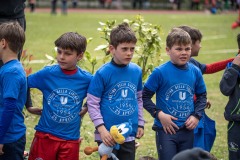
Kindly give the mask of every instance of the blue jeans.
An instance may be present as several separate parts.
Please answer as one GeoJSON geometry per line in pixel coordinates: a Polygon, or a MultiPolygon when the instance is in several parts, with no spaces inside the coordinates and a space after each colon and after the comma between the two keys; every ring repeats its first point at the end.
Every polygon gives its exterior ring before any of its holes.
{"type": "Polygon", "coordinates": [[[156,130],[156,142],[158,154],[158,158],[162,160],[171,160],[174,156],[175,155],[181,151],[193,148],[194,133],[193,130],[189,130],[184,127],[176,131],[176,134],[170,135],[172,134],[166,134],[163,129],[160,129],[156,130]]]}
{"type": "Polygon", "coordinates": [[[18,140],[16,142],[4,144],[3,149],[4,154],[0,156],[0,160],[22,160],[24,159],[23,156],[25,148],[26,140],[25,134],[24,136],[23,136],[18,140]]]}

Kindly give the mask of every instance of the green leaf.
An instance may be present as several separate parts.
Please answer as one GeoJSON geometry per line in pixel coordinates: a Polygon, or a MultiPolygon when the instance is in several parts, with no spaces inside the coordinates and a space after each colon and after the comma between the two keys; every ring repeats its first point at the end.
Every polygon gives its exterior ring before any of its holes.
{"type": "Polygon", "coordinates": [[[88,44],[94,39],[91,37],[87,39],[87,44],[88,44]]]}

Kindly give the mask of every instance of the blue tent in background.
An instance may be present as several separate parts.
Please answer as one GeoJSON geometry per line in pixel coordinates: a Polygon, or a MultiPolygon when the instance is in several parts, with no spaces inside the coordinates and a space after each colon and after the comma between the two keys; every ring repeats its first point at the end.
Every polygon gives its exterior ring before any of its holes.
{"type": "Polygon", "coordinates": [[[202,119],[199,122],[198,126],[195,128],[194,133],[194,147],[199,147],[209,152],[210,152],[211,149],[214,143],[214,142],[216,135],[215,121],[209,118],[204,112],[202,119]]]}

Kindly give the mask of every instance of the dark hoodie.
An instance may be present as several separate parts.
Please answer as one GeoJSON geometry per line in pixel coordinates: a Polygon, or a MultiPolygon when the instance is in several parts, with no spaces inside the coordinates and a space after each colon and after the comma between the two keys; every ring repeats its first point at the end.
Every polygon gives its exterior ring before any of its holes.
{"type": "Polygon", "coordinates": [[[0,19],[16,19],[24,17],[25,15],[24,16],[25,2],[27,0],[0,0],[0,19]]]}
{"type": "Polygon", "coordinates": [[[225,96],[229,96],[229,100],[225,108],[225,110],[224,115],[226,120],[231,121],[240,121],[240,106],[239,102],[240,98],[240,77],[239,75],[240,71],[240,67],[234,64],[230,64],[232,65],[228,65],[227,68],[224,73],[220,83],[220,89],[223,95],[224,94],[225,96]]]}

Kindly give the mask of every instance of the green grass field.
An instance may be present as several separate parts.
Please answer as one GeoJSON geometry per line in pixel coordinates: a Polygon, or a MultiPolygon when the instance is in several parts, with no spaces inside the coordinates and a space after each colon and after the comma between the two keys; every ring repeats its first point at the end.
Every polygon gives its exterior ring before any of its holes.
{"type": "MultiPolygon", "coordinates": [[[[237,18],[237,14],[222,14],[214,15],[203,13],[185,13],[169,12],[169,14],[160,12],[126,12],[122,13],[112,12],[92,12],[88,12],[70,13],[66,16],[59,15],[53,16],[48,13],[27,13],[26,16],[27,21],[26,42],[24,47],[27,51],[28,54],[34,54],[34,60],[46,60],[45,54],[52,55],[54,48],[54,42],[62,33],[70,31],[75,31],[89,38],[92,37],[93,41],[88,45],[87,49],[93,56],[102,57],[104,54],[100,51],[93,51],[97,46],[106,42],[100,38],[101,36],[97,30],[100,26],[98,22],[104,22],[108,20],[117,20],[117,23],[121,23],[125,19],[133,19],[136,15],[141,14],[144,18],[146,22],[161,25],[162,29],[161,37],[162,39],[162,53],[163,63],[169,59],[165,52],[165,37],[171,28],[181,25],[189,25],[200,29],[203,33],[202,48],[200,54],[196,59],[203,63],[209,63],[235,56],[238,50],[236,40],[236,36],[240,30],[240,28],[233,30],[231,29],[231,25],[237,18]]],[[[221,72],[211,75],[204,75],[204,77],[208,91],[208,98],[212,104],[212,108],[206,111],[209,116],[216,121],[217,136],[211,152],[219,159],[226,160],[228,155],[226,136],[226,129],[227,123],[224,118],[223,115],[225,105],[228,99],[221,94],[219,88],[219,82],[223,72],[221,72]]],[[[152,117],[146,112],[144,112],[146,122],[144,138],[138,140],[141,146],[137,149],[136,160],[141,156],[148,155],[155,157],[157,157],[155,142],[155,134],[151,129],[153,121],[152,117]]],[[[88,145],[96,145],[93,141],[93,133],[94,127],[87,114],[83,120],[83,125],[81,129],[81,134],[84,139],[82,142],[80,154],[82,159],[90,160],[97,159],[97,153],[91,156],[86,157],[83,152],[84,147],[88,145]]],[[[28,128],[27,131],[27,143],[26,150],[29,150],[30,145],[34,132],[34,127],[37,122],[38,118],[27,113],[25,122],[28,128]]],[[[46,63],[32,63],[31,66],[34,72],[42,68],[46,63]]],[[[41,102],[39,96],[34,96],[39,99],[33,101],[36,106],[40,106],[41,102]]],[[[102,64],[99,61],[97,68],[102,64]]]]}

